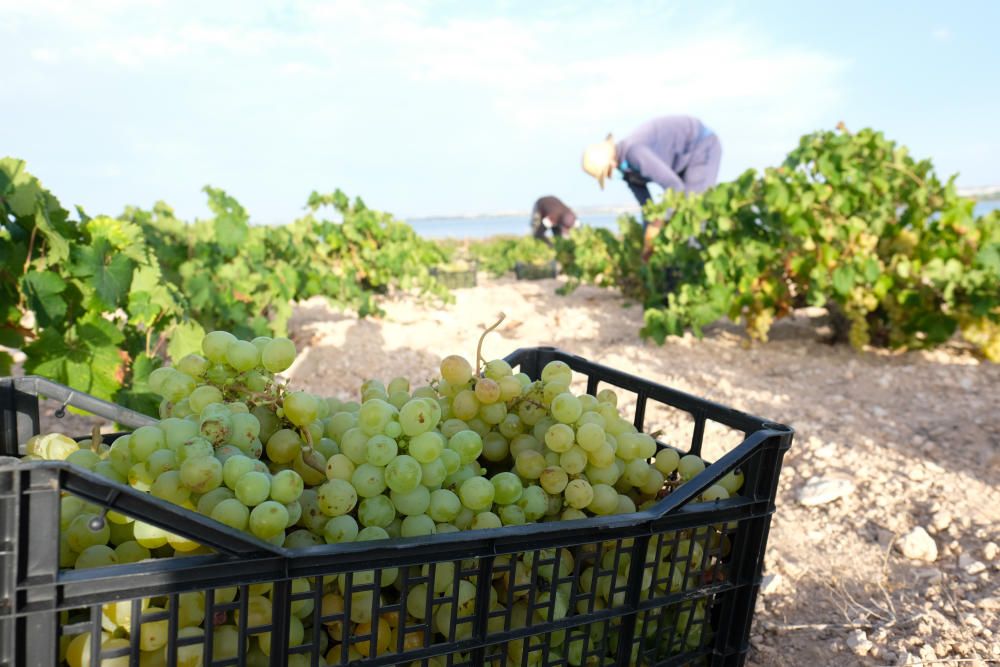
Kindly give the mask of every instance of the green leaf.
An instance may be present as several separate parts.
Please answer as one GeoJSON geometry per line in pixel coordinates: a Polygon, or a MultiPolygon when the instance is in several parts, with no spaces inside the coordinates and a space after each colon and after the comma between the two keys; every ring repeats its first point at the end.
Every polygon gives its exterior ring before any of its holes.
{"type": "Polygon", "coordinates": [[[0,349],[0,376],[9,376],[12,374],[13,358],[10,354],[0,349]]]}
{"type": "Polygon", "coordinates": [[[74,268],[79,276],[91,278],[91,283],[103,306],[109,311],[117,308],[128,291],[131,283],[134,266],[133,260],[123,254],[115,253],[106,239],[99,239],[92,246],[76,248],[74,268]]]}
{"type": "Polygon", "coordinates": [[[190,353],[201,353],[201,342],[206,333],[200,324],[191,320],[176,324],[170,333],[167,354],[175,362],[190,353]]]}
{"type": "Polygon", "coordinates": [[[853,268],[845,265],[837,267],[832,274],[832,281],[835,291],[841,295],[845,296],[849,294],[854,286],[855,276],[853,268]]]}
{"type": "Polygon", "coordinates": [[[51,271],[30,271],[23,276],[21,283],[23,291],[29,299],[29,304],[36,313],[41,324],[57,323],[61,321],[66,314],[67,306],[66,302],[60,295],[66,290],[66,283],[59,275],[51,271]]]}

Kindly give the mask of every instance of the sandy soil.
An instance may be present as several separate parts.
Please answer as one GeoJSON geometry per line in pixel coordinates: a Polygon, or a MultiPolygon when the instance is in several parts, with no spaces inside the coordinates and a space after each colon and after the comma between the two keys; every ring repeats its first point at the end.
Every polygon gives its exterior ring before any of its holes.
{"type": "MultiPolygon", "coordinates": [[[[925,353],[858,352],[823,343],[823,313],[807,310],[775,327],[771,343],[748,346],[737,327],[727,324],[713,326],[704,339],[674,338],[662,347],[638,339],[642,311],[610,291],[583,287],[567,298],[553,293],[560,281],[521,282],[480,276],[479,287],[456,291],[456,304],[442,307],[401,297],[388,302],[384,319],[362,319],[332,311],[319,299],[298,305],[290,329],[302,353],[289,373],[297,387],[352,399],[364,378],[406,376],[416,384],[431,379],[441,356],[457,352],[473,359],[479,332],[505,310],[508,320],[486,340],[485,356],[502,356],[521,346],[551,345],[670,386],[793,426],[797,432],[783,469],[766,559],[765,578],[755,617],[750,666],[955,664],[963,666],[997,664],[1000,652],[1000,366],[982,363],[959,345],[925,353]],[[807,481],[848,480],[842,498],[811,507],[798,500],[807,481]]],[[[662,429],[666,441],[684,442],[691,428],[682,414],[663,409],[648,412],[647,430],[662,429]]],[[[735,434],[719,429],[707,432],[706,457],[712,458],[739,441],[735,434]]],[[[43,418],[44,427],[85,432],[90,428],[76,417],[53,421],[51,405],[43,418]]]]}
{"type": "MultiPolygon", "coordinates": [[[[637,338],[642,309],[627,306],[615,292],[583,287],[567,298],[554,294],[558,281],[521,282],[480,276],[478,287],[456,291],[456,304],[442,308],[405,299],[389,301],[384,319],[362,319],[330,311],[321,299],[299,304],[290,327],[303,353],[289,373],[297,386],[322,393],[353,399],[364,378],[406,376],[415,383],[430,380],[441,356],[457,352],[473,359],[479,333],[503,309],[508,319],[486,342],[484,356],[502,356],[520,346],[554,345],[596,361],[795,427],[797,434],[785,461],[766,557],[765,584],[754,621],[751,666],[945,664],[983,665],[1000,660],[1000,490],[1000,366],[982,363],[961,347],[903,354],[863,353],[822,343],[822,313],[806,311],[776,327],[770,343],[748,347],[736,326],[718,324],[703,339],[677,338],[660,347],[637,338]],[[814,507],[800,504],[798,493],[814,477],[850,480],[846,496],[814,507]],[[937,550],[934,560],[918,560],[905,555],[931,557],[909,531],[924,527],[937,550]]],[[[649,411],[648,430],[663,429],[665,439],[684,442],[690,427],[681,414],[664,410],[649,411]]],[[[739,442],[733,433],[708,431],[706,457],[739,442]]]]}

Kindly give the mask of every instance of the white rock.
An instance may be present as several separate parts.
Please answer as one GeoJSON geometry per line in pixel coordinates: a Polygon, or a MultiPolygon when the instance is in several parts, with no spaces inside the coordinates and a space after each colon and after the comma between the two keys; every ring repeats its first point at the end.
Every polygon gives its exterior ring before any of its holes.
{"type": "Polygon", "coordinates": [[[1000,547],[996,543],[991,541],[984,545],[983,550],[983,556],[987,561],[991,561],[995,560],[1000,553],[1000,547]]]}
{"type": "Polygon", "coordinates": [[[775,593],[780,587],[783,582],[783,577],[779,574],[770,574],[763,576],[759,591],[763,595],[769,595],[775,593]]]}
{"type": "Polygon", "coordinates": [[[797,499],[800,504],[807,506],[816,506],[828,503],[850,494],[856,489],[853,482],[847,479],[830,477],[812,477],[798,490],[797,499]]]}
{"type": "Polygon", "coordinates": [[[936,543],[923,527],[917,526],[896,542],[896,546],[903,555],[908,559],[932,562],[937,559],[938,551],[936,543]]]}
{"type": "Polygon", "coordinates": [[[980,561],[977,560],[967,554],[964,553],[959,556],[958,563],[959,566],[962,570],[971,575],[975,575],[985,571],[986,565],[980,561]]]}
{"type": "Polygon", "coordinates": [[[860,656],[867,655],[874,645],[867,637],[865,632],[860,629],[856,629],[849,634],[846,642],[848,647],[856,654],[860,656]]]}

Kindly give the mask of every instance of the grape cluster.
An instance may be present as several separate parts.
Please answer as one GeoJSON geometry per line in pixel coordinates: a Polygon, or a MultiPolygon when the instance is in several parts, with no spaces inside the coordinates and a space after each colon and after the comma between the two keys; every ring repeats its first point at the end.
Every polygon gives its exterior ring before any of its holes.
{"type": "MultiPolygon", "coordinates": [[[[617,394],[606,388],[594,396],[571,392],[572,369],[560,360],[547,364],[537,382],[498,359],[475,369],[463,356],[447,356],[431,384],[414,388],[406,378],[364,381],[358,403],[292,390],[279,374],[294,363],[296,349],[290,339],[261,337],[248,342],[216,330],[202,340],[202,355],[191,354],[149,375],[149,387],[162,397],[161,420],[103,445],[98,435],[79,443],[57,433],[30,439],[27,458],[62,459],[275,544],[290,548],[405,537],[633,512],[657,501],[667,491],[693,478],[706,467],[700,458],[663,447],[619,414],[617,394]]],[[[61,501],[60,566],[84,568],[209,551],[194,541],[112,511],[103,522],[98,508],[68,494],[61,501]]],[[[433,632],[462,639],[472,632],[469,623],[451,627],[452,603],[431,604],[434,597],[453,596],[463,617],[475,607],[475,576],[455,578],[453,563],[440,563],[433,583],[409,587],[404,628],[430,619],[433,632]]],[[[374,592],[352,592],[350,633],[364,635],[378,625],[376,645],[359,641],[349,645],[350,659],[386,653],[397,645],[400,620],[397,613],[373,618],[374,592]]],[[[529,576],[533,552],[497,559],[509,572],[494,581],[489,607],[497,610],[507,600],[515,624],[531,622],[523,585],[529,576]]],[[[620,604],[611,592],[624,585],[629,559],[620,558],[617,567],[597,562],[582,570],[581,587],[593,586],[597,605],[620,604]]],[[[301,591],[323,586],[323,617],[344,609],[344,576],[292,582],[301,591]]],[[[204,601],[202,593],[180,595],[182,629],[189,633],[203,633],[204,601]]],[[[105,606],[107,649],[131,630],[131,607],[105,606]]],[[[257,626],[270,622],[270,585],[251,586],[247,609],[257,626]]],[[[311,637],[311,601],[295,601],[290,635],[293,646],[311,637]]],[[[141,649],[152,665],[163,650],[166,633],[155,622],[142,624],[141,649]]],[[[345,630],[339,621],[319,633],[329,664],[340,664],[345,630]]],[[[701,546],[690,541],[672,554],[647,554],[647,563],[662,558],[647,574],[682,558],[702,563],[701,546]]],[[[235,656],[238,634],[228,618],[214,626],[216,652],[235,656]]],[[[702,500],[725,499],[739,490],[743,476],[734,471],[704,492],[702,500]]],[[[64,646],[69,667],[87,664],[89,635],[78,635],[64,646]]],[[[382,603],[400,598],[398,570],[381,571],[382,603]]],[[[583,644],[561,635],[558,642],[573,666],[583,644]]],[[[268,656],[270,634],[255,635],[249,656],[268,656]]],[[[555,594],[557,615],[572,613],[563,583],[555,594]]],[[[552,567],[541,567],[538,595],[550,595],[552,567]]],[[[423,633],[406,632],[403,645],[423,646],[423,633]]],[[[374,581],[374,572],[353,574],[353,587],[374,581]]],[[[216,601],[234,598],[234,590],[216,592],[216,601]]],[[[201,665],[194,652],[178,664],[201,665]]],[[[564,552],[560,568],[573,567],[571,554],[564,552]]],[[[704,608],[690,607],[688,617],[704,616],[704,608]]],[[[690,582],[683,579],[669,583],[673,592],[690,582]]],[[[164,600],[144,600],[154,611],[164,600]]],[[[523,651],[521,642],[512,642],[511,652],[523,651]]]]}

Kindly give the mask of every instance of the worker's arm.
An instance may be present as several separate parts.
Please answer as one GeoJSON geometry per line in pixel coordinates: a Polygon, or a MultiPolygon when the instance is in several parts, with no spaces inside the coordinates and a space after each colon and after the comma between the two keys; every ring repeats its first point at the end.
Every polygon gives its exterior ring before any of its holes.
{"type": "Polygon", "coordinates": [[[685,185],[681,178],[653,151],[648,146],[636,145],[630,148],[627,154],[627,160],[630,167],[638,171],[645,177],[658,184],[665,190],[671,189],[681,191],[685,191],[685,185]]]}

